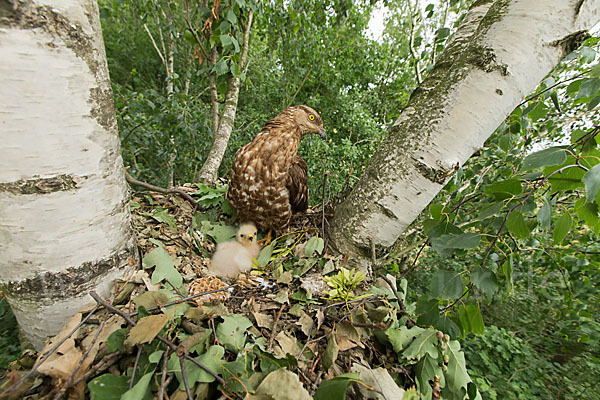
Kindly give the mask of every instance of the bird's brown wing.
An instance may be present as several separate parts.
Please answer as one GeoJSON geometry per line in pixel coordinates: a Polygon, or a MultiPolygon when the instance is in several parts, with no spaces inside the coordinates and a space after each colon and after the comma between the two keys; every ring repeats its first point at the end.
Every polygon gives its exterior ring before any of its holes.
{"type": "Polygon", "coordinates": [[[303,159],[296,155],[292,161],[288,171],[286,186],[289,192],[289,199],[291,207],[293,213],[302,212],[308,208],[308,196],[307,173],[307,164],[303,159]]]}

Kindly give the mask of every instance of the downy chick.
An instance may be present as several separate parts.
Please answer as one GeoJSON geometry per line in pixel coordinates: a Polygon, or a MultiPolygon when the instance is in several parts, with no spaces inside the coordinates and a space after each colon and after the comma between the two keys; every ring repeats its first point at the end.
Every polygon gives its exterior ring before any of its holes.
{"type": "Polygon", "coordinates": [[[255,225],[251,223],[240,225],[240,227],[236,235],[235,241],[231,241],[218,244],[215,252],[211,260],[209,272],[221,278],[236,278],[240,273],[249,271],[253,263],[252,258],[257,258],[260,252],[260,248],[257,242],[257,229],[255,225]]]}

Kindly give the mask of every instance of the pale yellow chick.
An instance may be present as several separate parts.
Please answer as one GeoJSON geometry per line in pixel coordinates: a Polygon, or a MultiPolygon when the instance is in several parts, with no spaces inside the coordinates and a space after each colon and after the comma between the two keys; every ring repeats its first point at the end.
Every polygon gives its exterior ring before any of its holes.
{"type": "Polygon", "coordinates": [[[240,225],[235,241],[223,242],[218,245],[212,258],[209,268],[209,272],[221,278],[236,278],[240,273],[249,271],[253,263],[252,258],[257,258],[260,252],[260,248],[257,242],[257,229],[255,225],[251,223],[240,225]]]}

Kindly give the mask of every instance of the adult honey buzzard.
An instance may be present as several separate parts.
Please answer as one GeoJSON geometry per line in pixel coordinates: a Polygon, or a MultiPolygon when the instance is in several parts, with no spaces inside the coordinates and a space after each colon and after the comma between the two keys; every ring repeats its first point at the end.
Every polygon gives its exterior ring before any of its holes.
{"type": "Polygon", "coordinates": [[[243,222],[254,222],[260,229],[279,231],[287,227],[293,213],[305,211],[308,206],[307,163],[296,154],[303,136],[312,133],[325,137],[322,119],[314,109],[304,105],[300,105],[287,108],[274,118],[266,123],[263,128],[252,141],[238,150],[233,159],[232,174],[227,196],[233,206],[237,211],[237,218],[243,222]]]}

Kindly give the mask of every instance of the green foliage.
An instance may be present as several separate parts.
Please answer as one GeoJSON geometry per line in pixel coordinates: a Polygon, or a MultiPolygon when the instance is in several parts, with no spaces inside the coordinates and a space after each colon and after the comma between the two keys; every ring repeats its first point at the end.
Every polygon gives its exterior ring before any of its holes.
{"type": "Polygon", "coordinates": [[[355,269],[349,270],[343,267],[336,275],[322,277],[331,289],[328,294],[330,299],[335,300],[341,300],[346,302],[367,296],[355,296],[354,291],[357,287],[364,279],[366,275],[364,271],[356,271],[355,269]]]}
{"type": "Polygon", "coordinates": [[[10,363],[19,357],[21,350],[18,334],[18,327],[16,319],[10,308],[6,299],[0,295],[0,368],[8,368],[10,363]]]}

